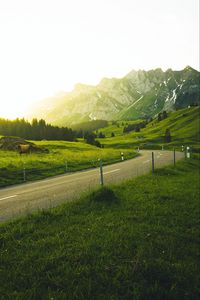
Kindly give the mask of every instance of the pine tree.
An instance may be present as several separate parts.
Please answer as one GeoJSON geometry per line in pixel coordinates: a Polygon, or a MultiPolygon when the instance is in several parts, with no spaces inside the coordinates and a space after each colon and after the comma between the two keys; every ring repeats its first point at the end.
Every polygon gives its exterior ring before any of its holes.
{"type": "Polygon", "coordinates": [[[167,143],[171,142],[171,135],[170,130],[171,129],[167,128],[165,134],[165,142],[167,143]]]}
{"type": "Polygon", "coordinates": [[[160,112],[158,115],[158,121],[161,121],[162,119],[162,114],[160,112]]]}
{"type": "Polygon", "coordinates": [[[163,111],[163,119],[166,119],[168,116],[166,111],[163,111]]]}

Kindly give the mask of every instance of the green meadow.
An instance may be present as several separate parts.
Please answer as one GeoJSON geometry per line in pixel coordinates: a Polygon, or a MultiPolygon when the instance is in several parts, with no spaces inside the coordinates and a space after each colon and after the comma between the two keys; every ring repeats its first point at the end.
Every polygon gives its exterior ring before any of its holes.
{"type": "Polygon", "coordinates": [[[200,107],[190,107],[192,108],[181,109],[175,112],[168,113],[168,116],[165,120],[159,121],[155,119],[139,132],[135,132],[123,133],[124,126],[142,121],[125,121],[109,122],[109,126],[99,129],[98,132],[104,133],[106,137],[98,139],[105,148],[99,148],[86,144],[81,138],[77,142],[55,141],[33,141],[38,145],[48,149],[50,153],[30,154],[20,156],[17,152],[11,151],[4,151],[0,150],[0,187],[23,182],[24,178],[23,171],[25,167],[27,181],[40,179],[55,175],[96,167],[99,165],[99,159],[102,159],[104,164],[110,164],[121,160],[121,152],[123,152],[125,160],[139,155],[136,152],[137,148],[144,149],[161,149],[163,145],[165,149],[172,149],[174,146],[177,150],[181,150],[182,145],[191,147],[193,151],[199,151],[200,147],[199,144],[200,136],[199,123],[200,107]],[[170,143],[165,143],[164,138],[165,132],[168,127],[170,129],[172,140],[170,143]],[[110,138],[112,132],[116,135],[110,138]]]}
{"type": "Polygon", "coordinates": [[[133,179],[116,186],[104,187],[84,196],[73,203],[68,203],[53,209],[42,211],[14,221],[5,223],[0,226],[0,256],[1,260],[0,275],[1,279],[0,288],[1,299],[58,300],[83,300],[87,299],[96,300],[116,300],[120,299],[127,300],[165,299],[176,300],[199,300],[200,285],[199,234],[199,161],[195,159],[178,161],[176,168],[170,167],[159,169],[155,173],[133,179]]]}
{"type": "Polygon", "coordinates": [[[123,131],[124,127],[128,125],[129,124],[136,124],[143,121],[144,120],[137,120],[135,121],[112,121],[108,122],[108,126],[106,127],[101,128],[96,132],[102,132],[105,136],[106,137],[111,137],[111,135],[113,132],[115,136],[121,136],[123,135],[123,131]]]}
{"type": "MultiPolygon", "coordinates": [[[[161,149],[162,145],[166,148],[171,148],[176,147],[180,150],[182,145],[187,145],[199,149],[200,133],[200,106],[188,108],[182,109],[177,111],[168,113],[168,117],[160,122],[156,118],[146,126],[146,128],[141,129],[140,132],[135,132],[133,131],[127,134],[123,134],[123,128],[127,125],[122,125],[121,122],[117,125],[111,125],[106,128],[99,129],[100,132],[106,132],[106,136],[110,136],[107,138],[101,139],[101,143],[103,143],[105,147],[122,148],[134,148],[139,146],[144,149],[146,148],[151,149],[157,148],[161,149]],[[169,127],[172,139],[170,143],[165,143],[164,139],[165,131],[169,127]],[[111,132],[113,132],[115,127],[119,134],[120,131],[122,135],[117,135],[110,139],[111,132]]],[[[127,122],[122,122],[125,124],[127,122]]]]}
{"type": "Polygon", "coordinates": [[[89,168],[93,168],[99,166],[99,159],[102,159],[104,165],[121,161],[121,152],[123,152],[125,159],[134,158],[137,154],[132,149],[103,149],[92,146],[82,142],[51,141],[34,141],[34,143],[49,150],[49,153],[35,153],[23,155],[20,156],[18,152],[12,151],[4,151],[0,150],[0,186],[4,186],[23,182],[24,178],[24,167],[26,174],[26,181],[34,180],[65,173],[66,172],[72,172],[89,168]]]}

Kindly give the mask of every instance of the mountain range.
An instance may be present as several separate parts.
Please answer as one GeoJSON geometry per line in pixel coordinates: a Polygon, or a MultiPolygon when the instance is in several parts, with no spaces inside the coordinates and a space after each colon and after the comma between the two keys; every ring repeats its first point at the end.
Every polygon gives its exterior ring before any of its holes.
{"type": "Polygon", "coordinates": [[[148,71],[142,70],[137,71],[133,70],[122,78],[104,78],[98,85],[94,86],[81,84],[77,84],[72,92],[61,94],[44,100],[34,107],[29,117],[43,118],[50,123],[60,125],[71,125],[92,120],[130,120],[154,117],[160,112],[165,111],[172,111],[181,108],[200,104],[200,72],[188,66],[182,70],[176,71],[169,69],[164,71],[160,68],[148,71]]]}

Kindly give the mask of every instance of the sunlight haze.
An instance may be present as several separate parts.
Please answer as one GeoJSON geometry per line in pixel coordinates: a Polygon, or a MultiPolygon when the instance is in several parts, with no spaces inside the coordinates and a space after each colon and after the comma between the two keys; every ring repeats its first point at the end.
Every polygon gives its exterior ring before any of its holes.
{"type": "Polygon", "coordinates": [[[183,69],[187,64],[199,70],[199,63],[198,0],[72,0],[0,0],[0,117],[9,118],[21,117],[25,114],[30,104],[41,99],[51,96],[61,91],[70,91],[76,83],[96,84],[104,77],[122,77],[133,69],[152,69],[160,67],[164,70],[171,68],[176,70],[183,69]]]}

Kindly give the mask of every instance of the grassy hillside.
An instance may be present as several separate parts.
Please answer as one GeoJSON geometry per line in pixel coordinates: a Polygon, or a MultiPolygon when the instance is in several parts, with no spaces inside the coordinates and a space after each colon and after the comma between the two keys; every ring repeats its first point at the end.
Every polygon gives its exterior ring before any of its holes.
{"type": "Polygon", "coordinates": [[[1,263],[0,274],[1,280],[0,289],[1,299],[66,299],[70,300],[101,299],[107,300],[114,299],[133,300],[146,299],[195,300],[199,299],[199,204],[199,166],[196,160],[178,162],[176,168],[170,167],[159,170],[153,175],[149,175],[138,178],[117,186],[96,191],[74,203],[68,204],[9,223],[0,226],[0,251],[1,263]]]}
{"type": "Polygon", "coordinates": [[[168,118],[159,122],[155,119],[139,132],[131,132],[127,134],[123,134],[124,126],[142,121],[127,121],[109,122],[109,126],[99,129],[97,133],[101,132],[106,135],[106,138],[99,139],[101,144],[105,146],[104,150],[84,143],[80,138],[79,142],[47,141],[35,142],[36,145],[43,146],[49,150],[49,154],[33,154],[21,156],[17,153],[13,151],[4,151],[0,150],[0,187],[15,183],[23,182],[23,168],[26,167],[26,180],[32,180],[39,179],[54,175],[65,173],[67,163],[67,172],[80,170],[97,166],[99,158],[103,159],[104,164],[120,161],[121,157],[120,153],[123,152],[126,159],[136,156],[134,150],[138,147],[152,149],[157,148],[161,149],[162,144],[166,148],[171,148],[175,146],[180,150],[182,145],[188,145],[194,148],[200,148],[199,143],[200,132],[199,125],[200,107],[191,107],[193,108],[182,109],[168,114],[168,118]],[[164,143],[164,135],[167,127],[170,129],[172,137],[171,143],[164,143]],[[112,131],[115,135],[115,137],[110,138],[112,131]]]}
{"type": "MultiPolygon", "coordinates": [[[[107,147],[119,147],[130,148],[138,146],[145,146],[151,148],[158,146],[164,145],[167,147],[174,146],[189,145],[195,147],[199,147],[200,133],[200,128],[199,124],[200,120],[200,107],[198,106],[179,110],[175,112],[168,113],[168,118],[164,120],[160,121],[154,120],[148,124],[146,128],[143,129],[139,132],[133,132],[112,138],[101,139],[101,142],[107,147]],[[172,139],[171,143],[165,145],[164,139],[165,132],[168,127],[171,133],[172,139]]],[[[107,135],[111,134],[111,128],[108,127],[107,135]]],[[[104,132],[106,129],[104,127],[104,132]]],[[[120,129],[123,131],[123,128],[120,129]]]]}
{"type": "Polygon", "coordinates": [[[115,136],[122,136],[123,134],[124,127],[128,125],[129,124],[133,124],[138,123],[143,121],[139,119],[135,121],[114,121],[108,122],[108,126],[99,129],[98,132],[102,132],[106,137],[111,137],[111,135],[113,132],[115,136]]]}

